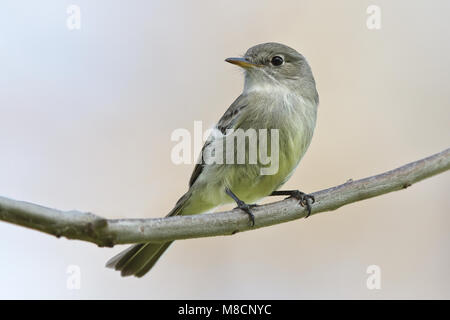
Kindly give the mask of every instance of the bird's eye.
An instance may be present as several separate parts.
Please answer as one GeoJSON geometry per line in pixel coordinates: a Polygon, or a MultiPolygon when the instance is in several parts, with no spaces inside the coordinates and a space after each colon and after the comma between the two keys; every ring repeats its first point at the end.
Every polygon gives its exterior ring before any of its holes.
{"type": "Polygon", "coordinates": [[[274,56],[271,61],[271,64],[275,66],[279,66],[283,64],[284,61],[282,57],[278,56],[274,56]]]}

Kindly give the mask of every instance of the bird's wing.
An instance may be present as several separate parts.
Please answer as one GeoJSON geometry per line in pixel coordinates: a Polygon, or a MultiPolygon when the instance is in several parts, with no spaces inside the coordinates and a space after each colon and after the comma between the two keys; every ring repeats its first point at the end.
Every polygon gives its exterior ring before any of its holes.
{"type": "MultiPolygon", "coordinates": [[[[237,123],[240,116],[247,105],[247,97],[241,94],[231,105],[226,111],[220,119],[216,126],[217,129],[223,134],[225,134],[227,129],[234,128],[237,123]]],[[[189,182],[189,187],[191,187],[200,175],[204,167],[203,158],[201,158],[201,162],[196,164],[190,179],[189,182]]],[[[207,146],[212,142],[214,138],[210,136],[203,146],[200,157],[202,157],[204,151],[207,146]]]]}

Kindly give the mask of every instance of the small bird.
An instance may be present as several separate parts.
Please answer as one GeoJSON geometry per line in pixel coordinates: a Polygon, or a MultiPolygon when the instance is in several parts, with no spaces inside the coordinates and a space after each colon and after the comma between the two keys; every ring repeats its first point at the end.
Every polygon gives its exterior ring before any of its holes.
{"type": "MultiPolygon", "coordinates": [[[[307,207],[309,216],[315,197],[296,190],[278,190],[291,176],[305,153],[310,144],[315,127],[319,98],[311,68],[304,57],[295,50],[285,45],[271,42],[257,45],[250,48],[242,58],[229,58],[225,61],[243,68],[245,74],[244,91],[231,105],[218,122],[215,128],[219,134],[211,134],[203,147],[202,154],[226,140],[228,130],[247,129],[262,130],[278,130],[278,168],[273,174],[261,174],[262,162],[248,163],[249,156],[245,155],[245,164],[209,163],[198,161],[189,181],[189,189],[178,201],[168,216],[197,214],[209,211],[220,205],[235,201],[238,208],[248,214],[252,225],[256,223],[252,213],[253,203],[267,196],[286,195],[299,201],[300,205],[307,207]]],[[[146,243],[136,244],[123,251],[109,260],[106,266],[121,271],[121,276],[131,276],[142,277],[152,268],[172,242],[165,243],[146,243]]]]}

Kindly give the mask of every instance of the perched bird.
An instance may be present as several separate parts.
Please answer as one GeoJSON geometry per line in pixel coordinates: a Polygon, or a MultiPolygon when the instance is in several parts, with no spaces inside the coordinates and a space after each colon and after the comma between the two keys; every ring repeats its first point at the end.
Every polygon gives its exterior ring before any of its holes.
{"type": "MultiPolygon", "coordinates": [[[[252,224],[255,223],[252,211],[253,202],[270,195],[286,195],[298,199],[300,204],[307,207],[309,215],[314,198],[297,190],[280,191],[278,190],[291,176],[310,144],[314,131],[319,100],[314,78],[310,67],[305,58],[295,50],[285,45],[277,43],[263,43],[250,48],[242,58],[229,58],[224,60],[245,69],[245,80],[243,92],[231,105],[216,125],[216,134],[212,134],[205,143],[202,154],[223,143],[231,129],[256,130],[266,129],[269,133],[277,130],[278,141],[269,146],[272,152],[277,151],[278,163],[275,171],[269,174],[262,174],[261,169],[268,166],[260,161],[249,163],[249,155],[245,154],[245,164],[227,163],[208,163],[202,160],[196,165],[189,182],[189,189],[178,201],[168,216],[197,214],[208,211],[220,205],[235,201],[238,207],[249,215],[252,224]]],[[[141,277],[149,271],[172,242],[165,243],[144,243],[133,245],[109,260],[106,266],[121,271],[122,276],[131,276],[141,277]]],[[[249,153],[250,148],[246,147],[245,152],[249,153]]]]}

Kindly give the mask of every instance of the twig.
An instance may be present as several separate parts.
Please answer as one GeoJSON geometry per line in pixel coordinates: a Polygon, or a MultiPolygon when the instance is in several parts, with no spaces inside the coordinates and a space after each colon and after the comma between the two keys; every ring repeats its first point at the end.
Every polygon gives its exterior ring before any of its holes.
{"type": "MultiPolygon", "coordinates": [[[[0,197],[0,220],[37,230],[60,237],[82,240],[94,243],[98,245],[111,247],[117,244],[152,242],[164,242],[173,240],[226,235],[231,235],[237,232],[246,231],[281,223],[301,218],[306,215],[306,210],[298,204],[298,200],[288,199],[253,208],[256,223],[254,227],[250,226],[247,215],[238,210],[189,216],[179,216],[163,218],[143,219],[106,219],[93,214],[76,211],[62,211],[44,207],[34,204],[0,197]]],[[[450,169],[450,148],[431,156],[378,175],[355,181],[350,180],[343,184],[335,187],[313,193],[317,202],[312,206],[312,214],[334,210],[344,205],[370,198],[394,191],[404,189],[419,181],[450,169]]]]}

